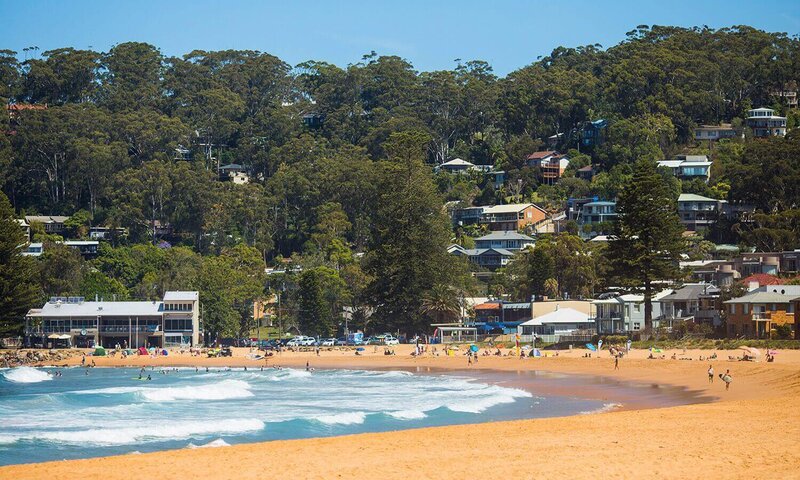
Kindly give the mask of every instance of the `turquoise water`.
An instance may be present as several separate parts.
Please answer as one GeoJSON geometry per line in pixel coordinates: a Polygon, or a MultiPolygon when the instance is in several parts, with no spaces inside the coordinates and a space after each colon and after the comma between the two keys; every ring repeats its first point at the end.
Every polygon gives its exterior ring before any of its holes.
{"type": "Polygon", "coordinates": [[[483,379],[457,374],[414,374],[403,371],[328,370],[311,372],[289,369],[204,371],[186,368],[161,374],[159,370],[147,370],[153,381],[138,381],[139,370],[118,368],[60,369],[64,376],[54,376],[55,369],[19,368],[0,370],[0,464],[13,464],[204,446],[213,446],[281,439],[313,437],[525,418],[567,415],[603,408],[602,401],[536,394],[509,386],[486,383],[483,379]]]}

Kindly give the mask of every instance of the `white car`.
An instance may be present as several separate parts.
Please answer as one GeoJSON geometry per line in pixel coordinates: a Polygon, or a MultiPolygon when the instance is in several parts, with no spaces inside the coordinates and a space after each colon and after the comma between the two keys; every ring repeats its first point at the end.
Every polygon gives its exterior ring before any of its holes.
{"type": "Polygon", "coordinates": [[[384,338],[384,344],[389,346],[398,345],[400,343],[398,339],[390,335],[386,335],[384,338]]]}
{"type": "Polygon", "coordinates": [[[333,338],[329,338],[322,340],[321,345],[326,347],[329,346],[334,346],[336,340],[333,338]]]}
{"type": "Polygon", "coordinates": [[[301,346],[312,346],[317,342],[313,337],[303,336],[297,336],[293,338],[288,342],[287,341],[287,346],[294,346],[292,347],[301,346]]]}

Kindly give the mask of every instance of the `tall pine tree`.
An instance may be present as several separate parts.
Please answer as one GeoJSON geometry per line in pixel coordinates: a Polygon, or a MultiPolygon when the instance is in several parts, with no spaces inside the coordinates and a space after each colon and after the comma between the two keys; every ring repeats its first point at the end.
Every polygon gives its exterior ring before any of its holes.
{"type": "Polygon", "coordinates": [[[643,293],[645,308],[645,327],[652,327],[652,300],[655,282],[677,278],[679,274],[679,259],[684,247],[682,236],[683,228],[678,217],[676,205],[676,193],[658,171],[656,161],[641,159],[635,163],[632,179],[623,189],[618,198],[617,205],[618,216],[615,227],[615,238],[610,242],[608,251],[613,281],[630,292],[643,293]]]}
{"type": "Polygon", "coordinates": [[[28,310],[34,306],[39,299],[40,292],[37,282],[37,267],[35,259],[21,255],[27,240],[15,217],[13,208],[5,194],[0,191],[0,335],[21,333],[24,325],[24,318],[28,310]]]}
{"type": "MultiPolygon", "coordinates": [[[[368,287],[368,294],[374,307],[376,321],[389,331],[399,330],[411,335],[429,330],[429,323],[422,300],[438,285],[462,286],[465,278],[456,258],[445,252],[452,233],[443,209],[443,203],[422,160],[427,138],[415,132],[393,133],[386,146],[390,161],[384,162],[379,199],[374,220],[371,247],[367,256],[365,270],[373,279],[368,287]]],[[[453,289],[453,295],[458,295],[458,289],[453,289]]]]}

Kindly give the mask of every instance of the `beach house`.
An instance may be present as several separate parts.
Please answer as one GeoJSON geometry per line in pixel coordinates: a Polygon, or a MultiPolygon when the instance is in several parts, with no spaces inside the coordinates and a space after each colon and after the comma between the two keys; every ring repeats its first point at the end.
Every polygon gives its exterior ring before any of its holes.
{"type": "Polygon", "coordinates": [[[729,138],[733,138],[736,136],[736,132],[731,124],[722,124],[720,125],[702,125],[694,129],[694,139],[700,141],[714,141],[729,138]]]}
{"type": "Polygon", "coordinates": [[[48,215],[30,215],[24,217],[29,226],[35,223],[43,224],[46,234],[61,234],[65,228],[64,223],[71,217],[67,216],[60,216],[56,215],[52,216],[48,215]]]}
{"type": "Polygon", "coordinates": [[[661,161],[658,162],[658,166],[668,168],[674,176],[686,180],[700,179],[707,183],[709,181],[712,162],[704,155],[677,155],[674,159],[661,161]]]}
{"type": "Polygon", "coordinates": [[[546,218],[546,211],[532,203],[499,205],[488,207],[484,207],[479,222],[488,226],[491,231],[513,231],[522,230],[528,226],[532,226],[545,220],[546,218]]]}
{"type": "Polygon", "coordinates": [[[714,225],[719,217],[722,201],[695,194],[683,193],[679,195],[677,203],[679,216],[681,222],[688,231],[699,231],[707,229],[714,225]]]}
{"type": "MultiPolygon", "coordinates": [[[[595,311],[595,320],[597,334],[624,334],[637,333],[645,329],[644,300],[644,295],[628,294],[621,295],[614,293],[600,295],[599,299],[592,301],[595,311]]],[[[661,308],[660,299],[672,293],[671,288],[655,293],[651,299],[652,309],[653,328],[657,328],[659,324],[658,319],[661,315],[661,308]]]]}
{"type": "Polygon", "coordinates": [[[787,118],[775,115],[775,110],[767,108],[757,108],[748,110],[748,115],[746,119],[746,125],[751,129],[754,136],[757,137],[786,136],[787,118]]]}
{"type": "Polygon", "coordinates": [[[562,308],[557,305],[553,311],[521,323],[518,327],[517,333],[521,335],[521,340],[526,342],[531,341],[533,335],[547,342],[569,341],[573,338],[577,341],[589,341],[595,332],[595,321],[586,313],[567,307],[562,308]]]}
{"type": "Polygon", "coordinates": [[[475,239],[475,245],[477,249],[482,249],[497,248],[512,251],[517,251],[534,245],[535,241],[532,237],[513,231],[495,231],[475,239]]]}
{"type": "Polygon", "coordinates": [[[31,309],[26,315],[25,330],[26,343],[31,346],[40,345],[46,348],[61,346],[90,347],[101,345],[109,349],[118,344],[130,347],[153,346],[157,347],[178,346],[192,346],[200,344],[199,321],[199,293],[195,291],[166,291],[161,301],[112,301],[101,299],[86,301],[84,297],[52,297],[40,308],[31,309]]]}
{"type": "Polygon", "coordinates": [[[729,337],[764,338],[769,338],[773,329],[780,325],[790,325],[794,338],[800,338],[795,320],[797,307],[800,302],[800,285],[767,285],[753,290],[741,297],[732,299],[724,302],[729,337]]]}
{"type": "Polygon", "coordinates": [[[714,328],[721,323],[719,312],[716,305],[716,301],[720,294],[720,288],[707,283],[696,283],[694,284],[686,284],[660,299],[661,316],[658,320],[660,325],[670,327],[680,321],[691,321],[708,324],[714,328]]]}
{"type": "Polygon", "coordinates": [[[526,158],[529,167],[539,167],[541,174],[540,178],[543,184],[553,185],[562,176],[569,163],[569,157],[553,150],[530,153],[526,158]]]}
{"type": "Polygon", "coordinates": [[[472,163],[464,160],[460,158],[454,158],[435,167],[435,172],[456,173],[465,173],[472,170],[476,170],[476,166],[472,163]]]}

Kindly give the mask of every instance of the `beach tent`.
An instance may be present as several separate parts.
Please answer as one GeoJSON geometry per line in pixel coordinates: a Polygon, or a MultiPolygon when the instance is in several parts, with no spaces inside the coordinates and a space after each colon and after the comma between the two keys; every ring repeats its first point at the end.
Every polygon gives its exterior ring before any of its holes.
{"type": "Polygon", "coordinates": [[[143,347],[139,347],[138,351],[139,355],[148,355],[147,349],[146,348],[142,346],[143,347]]]}
{"type": "Polygon", "coordinates": [[[94,352],[94,356],[104,356],[106,355],[106,351],[104,347],[100,346],[99,346],[97,347],[96,347],[94,352]]]}

